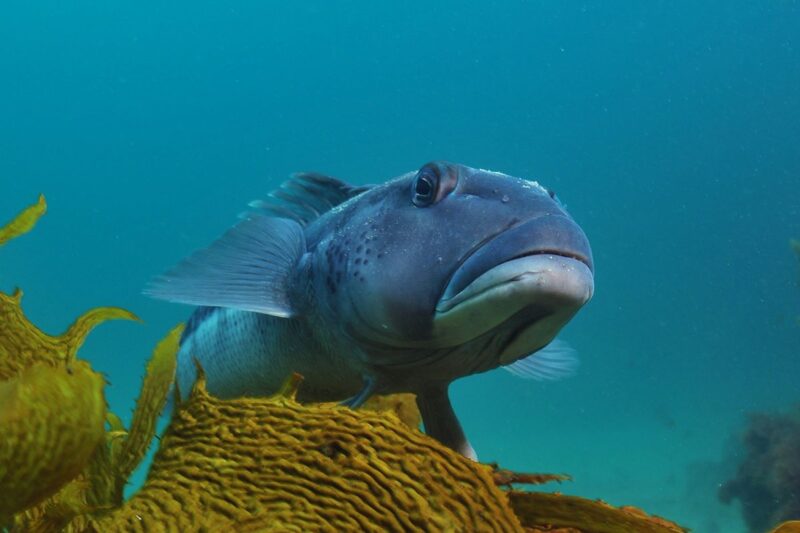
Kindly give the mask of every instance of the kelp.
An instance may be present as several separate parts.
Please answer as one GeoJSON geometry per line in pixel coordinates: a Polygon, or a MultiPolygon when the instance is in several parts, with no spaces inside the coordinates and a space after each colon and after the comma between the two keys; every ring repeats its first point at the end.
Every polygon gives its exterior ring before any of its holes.
{"type": "MultiPolygon", "coordinates": [[[[598,532],[635,531],[666,533],[682,531],[678,526],[631,508],[614,508],[600,502],[554,494],[505,490],[503,486],[568,480],[568,475],[522,474],[468,460],[419,431],[420,419],[412,394],[377,397],[358,412],[335,404],[302,405],[294,399],[302,377],[293,375],[272,398],[221,400],[208,394],[202,369],[187,402],[178,403],[143,487],[128,501],[123,503],[123,488],[153,439],[158,418],[173,382],[181,327],[174,328],[155,349],[148,365],[129,429],[105,407],[102,378],[76,355],[89,330],[105,319],[137,319],[133,314],[118,308],[97,308],[77,320],[62,336],[48,336],[29,322],[21,310],[21,290],[11,295],[0,294],[0,433],[0,518],[0,526],[10,523],[11,532],[215,531],[224,528],[233,531],[527,531],[598,532]]],[[[46,207],[43,198],[0,232],[0,244],[31,229],[46,207]]]]}
{"type": "Polygon", "coordinates": [[[93,526],[97,532],[179,530],[183,531],[218,530],[225,527],[237,530],[327,531],[412,531],[416,530],[521,531],[521,527],[507,503],[507,498],[492,481],[491,467],[471,461],[403,423],[392,413],[359,412],[334,404],[301,405],[293,399],[300,380],[295,376],[279,394],[265,399],[220,400],[207,393],[202,371],[189,399],[176,412],[157,453],[144,487],[118,510],[97,521],[93,526]]]}
{"type": "Polygon", "coordinates": [[[129,477],[144,457],[156,432],[156,422],[165,405],[175,373],[178,344],[183,325],[174,328],[156,347],[147,366],[140,394],[134,411],[130,429],[126,430],[118,417],[110,413],[108,418],[109,430],[105,447],[99,448],[90,467],[89,475],[92,485],[90,493],[89,503],[99,508],[121,505],[124,487],[129,477]]]}
{"type": "Polygon", "coordinates": [[[139,320],[136,316],[124,309],[113,307],[104,307],[92,309],[80,317],[61,335],[53,336],[44,333],[29,321],[22,310],[21,304],[23,293],[18,289],[11,295],[0,292],[0,380],[8,379],[16,375],[21,371],[35,364],[42,364],[62,368],[74,362],[78,350],[91,330],[104,321],[114,319],[139,320]]]}
{"type": "Polygon", "coordinates": [[[46,212],[47,206],[44,195],[40,195],[36,204],[31,205],[18,214],[11,222],[0,228],[0,246],[4,245],[5,243],[30,231],[42,215],[46,212]]]}
{"type": "MultiPolygon", "coordinates": [[[[182,327],[175,328],[157,348],[148,367],[130,432],[124,431],[118,418],[107,412],[103,394],[104,380],[85,362],[77,359],[77,353],[91,329],[107,319],[138,320],[135,315],[123,309],[112,307],[96,308],[79,317],[62,335],[52,336],[41,331],[27,319],[21,307],[22,291],[18,289],[11,295],[0,292],[0,435],[0,526],[12,521],[17,531],[57,531],[76,515],[121,504],[123,487],[134,468],[141,461],[154,434],[156,420],[164,405],[174,374],[177,343],[182,327]],[[109,423],[109,431],[103,427],[107,419],[109,423]]],[[[0,229],[0,244],[29,231],[47,208],[42,195],[38,203],[26,209],[8,225],[0,229]]]]}
{"type": "Polygon", "coordinates": [[[615,508],[600,502],[560,495],[500,490],[498,483],[507,484],[528,476],[535,483],[564,478],[557,476],[516,475],[467,459],[404,423],[391,409],[383,412],[356,411],[334,404],[301,404],[293,400],[301,379],[295,374],[281,391],[271,398],[222,400],[207,394],[202,370],[188,400],[178,408],[157,452],[144,487],[121,507],[83,526],[95,532],[204,531],[227,529],[239,531],[535,531],[681,533],[681,527],[632,508],[615,508]]]}
{"type": "Polygon", "coordinates": [[[183,329],[183,325],[175,327],[157,346],[148,364],[140,394],[134,411],[130,429],[126,430],[121,420],[111,412],[104,413],[107,426],[86,465],[68,486],[39,507],[17,516],[15,522],[15,531],[61,531],[70,521],[69,531],[82,531],[91,517],[101,515],[122,505],[124,488],[131,474],[144,457],[155,434],[157,419],[164,407],[174,376],[179,337],[183,329]]]}
{"type": "Polygon", "coordinates": [[[632,506],[618,508],[598,500],[593,501],[583,498],[555,493],[545,493],[513,491],[509,493],[511,506],[523,525],[529,531],[551,531],[555,528],[573,532],[600,533],[682,533],[688,530],[660,517],[652,516],[632,506]]]}
{"type": "MultiPolygon", "coordinates": [[[[14,513],[38,504],[55,493],[84,469],[98,443],[102,440],[105,411],[102,377],[92,371],[88,364],[75,360],[75,354],[91,328],[105,318],[119,315],[118,311],[94,310],[77,320],[64,336],[54,337],[45,334],[28,321],[21,309],[22,292],[18,290],[11,296],[0,292],[0,436],[0,501],[0,525],[7,523],[14,513]]],[[[38,203],[26,209],[11,222],[0,229],[0,244],[29,231],[47,208],[42,195],[38,203]]]]}
{"type": "Polygon", "coordinates": [[[102,392],[104,380],[81,361],[67,368],[56,368],[44,365],[30,367],[13,379],[0,382],[0,495],[0,524],[7,523],[14,513],[40,503],[82,472],[104,435],[103,424],[105,413],[105,402],[102,392]]]}

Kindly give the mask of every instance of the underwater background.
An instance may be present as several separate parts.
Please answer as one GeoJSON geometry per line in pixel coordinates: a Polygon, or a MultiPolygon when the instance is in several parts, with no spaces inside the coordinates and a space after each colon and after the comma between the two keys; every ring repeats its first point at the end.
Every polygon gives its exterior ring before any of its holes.
{"type": "Polygon", "coordinates": [[[800,237],[800,2],[749,2],[721,2],[294,2],[6,2],[0,17],[0,213],[5,221],[44,191],[50,210],[31,235],[9,244],[0,264],[0,289],[25,288],[25,313],[47,332],[61,332],[77,314],[97,305],[117,305],[134,311],[145,323],[112,322],[93,332],[80,354],[109,377],[109,406],[127,422],[152,346],[191,309],[144,298],[140,291],[148,279],[221,234],[252,199],[264,196],[295,170],[315,170],[357,183],[379,182],[438,158],[534,179],[555,190],[591,239],[597,268],[595,297],[560,335],[578,350],[582,364],[576,377],[549,383],[523,381],[501,370],[460,380],[452,388],[454,405],[481,459],[519,470],[570,473],[575,480],[550,489],[621,504],[633,504],[704,533],[747,531],[737,502],[725,506],[718,497],[720,486],[732,478],[745,453],[739,441],[752,412],[785,413],[800,403],[800,271],[788,239],[800,237]]]}

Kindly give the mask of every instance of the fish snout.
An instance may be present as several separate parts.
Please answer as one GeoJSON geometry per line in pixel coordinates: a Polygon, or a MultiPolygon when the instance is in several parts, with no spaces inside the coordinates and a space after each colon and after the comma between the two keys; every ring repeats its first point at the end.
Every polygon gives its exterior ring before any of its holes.
{"type": "Polygon", "coordinates": [[[529,313],[531,321],[538,323],[537,342],[552,336],[593,296],[594,288],[592,253],[587,238],[579,226],[567,216],[548,214],[521,223],[497,235],[478,247],[463,261],[452,275],[437,304],[434,320],[436,335],[444,342],[463,342],[502,324],[519,312],[529,313]]]}
{"type": "Polygon", "coordinates": [[[473,251],[460,265],[450,278],[436,310],[444,310],[449,302],[479,277],[504,263],[525,257],[541,255],[572,259],[584,264],[593,275],[593,262],[591,249],[587,237],[579,226],[571,219],[562,215],[547,214],[522,223],[497,235],[473,251]]]}

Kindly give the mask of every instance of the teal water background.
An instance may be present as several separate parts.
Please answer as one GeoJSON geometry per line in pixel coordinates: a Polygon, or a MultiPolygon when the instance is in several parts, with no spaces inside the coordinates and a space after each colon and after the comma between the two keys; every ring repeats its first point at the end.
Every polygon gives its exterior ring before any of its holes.
{"type": "Polygon", "coordinates": [[[439,158],[536,179],[556,191],[591,238],[597,267],[596,297],[561,335],[578,349],[583,363],[577,376],[558,383],[530,383],[499,371],[462,380],[454,388],[454,404],[482,460],[522,470],[571,473],[575,481],[553,489],[635,506],[675,519],[699,532],[744,532],[737,507],[720,505],[715,492],[735,467],[735,439],[749,412],[782,410],[799,403],[800,348],[798,269],[787,240],[800,237],[800,4],[795,1],[751,2],[738,0],[703,2],[205,2],[5,2],[0,10],[0,219],[8,219],[44,191],[51,209],[33,233],[2,248],[0,289],[25,288],[25,311],[45,331],[60,332],[80,313],[96,305],[118,305],[136,312],[145,323],[107,323],[92,334],[81,353],[110,378],[110,408],[128,419],[147,357],[158,339],[191,310],[140,296],[145,281],[223,232],[252,199],[265,195],[292,171],[315,170],[360,183],[381,181],[439,158]]]}

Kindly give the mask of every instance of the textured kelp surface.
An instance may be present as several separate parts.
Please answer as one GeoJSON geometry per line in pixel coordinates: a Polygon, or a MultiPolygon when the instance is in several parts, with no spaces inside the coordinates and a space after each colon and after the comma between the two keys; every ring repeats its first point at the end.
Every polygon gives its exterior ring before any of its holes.
{"type": "Polygon", "coordinates": [[[42,364],[63,368],[74,361],[78,350],[91,330],[104,321],[112,319],[122,319],[137,320],[134,314],[119,308],[107,307],[92,309],[77,319],[62,335],[52,336],[41,331],[26,318],[21,306],[23,292],[18,289],[11,296],[0,292],[0,380],[11,378],[24,369],[36,364],[42,364]]]}
{"type": "MultiPolygon", "coordinates": [[[[0,294],[0,458],[0,524],[13,532],[229,531],[446,531],[677,532],[680,527],[631,508],[616,509],[600,502],[558,495],[504,490],[500,486],[567,480],[565,475],[521,474],[470,461],[417,430],[421,421],[412,394],[375,398],[359,412],[333,404],[301,405],[294,399],[301,377],[292,375],[277,396],[263,399],[220,400],[207,394],[202,370],[188,401],[178,406],[143,487],[128,503],[121,496],[130,474],[141,461],[154,436],[157,417],[165,404],[174,376],[181,327],[174,328],[155,349],[147,368],[130,427],[126,430],[120,418],[106,410],[103,379],[75,356],[90,329],[106,319],[136,317],[119,308],[97,308],[80,317],[62,336],[47,335],[28,321],[21,309],[21,290],[12,295],[0,294]]],[[[46,208],[43,198],[0,232],[0,244],[31,229],[46,208]]]]}
{"type": "MultiPolygon", "coordinates": [[[[92,311],[77,321],[64,336],[52,337],[43,333],[26,319],[21,309],[21,290],[11,295],[0,293],[0,436],[0,525],[8,523],[13,514],[37,504],[54,494],[83,470],[104,434],[105,401],[102,392],[104,381],[84,363],[75,360],[74,356],[90,328],[109,316],[103,309],[92,311]]],[[[30,230],[47,207],[42,195],[38,203],[26,209],[7,226],[0,228],[0,245],[30,230]]]]}
{"type": "MultiPolygon", "coordinates": [[[[27,319],[22,309],[22,291],[17,290],[11,295],[0,292],[0,449],[0,526],[11,524],[16,531],[57,531],[76,515],[121,504],[123,486],[133,469],[143,457],[155,430],[156,417],[162,408],[174,374],[174,360],[180,328],[176,328],[159,347],[151,360],[134,417],[132,432],[125,432],[115,415],[106,412],[103,378],[76,356],[88,333],[101,322],[111,319],[137,319],[134,315],[122,309],[110,307],[93,309],[77,319],[64,334],[55,336],[44,333],[27,319]],[[108,419],[109,431],[104,428],[108,419]]],[[[22,211],[16,219],[0,229],[0,245],[29,231],[46,209],[43,195],[37,203],[22,211]]]]}
{"type": "Polygon", "coordinates": [[[186,404],[179,410],[162,442],[144,488],[120,509],[97,523],[97,531],[150,531],[168,527],[184,531],[242,526],[263,530],[278,529],[286,531],[401,531],[418,530],[521,531],[521,526],[508,505],[506,496],[493,483],[491,468],[468,460],[402,423],[393,415],[359,412],[333,404],[304,406],[292,400],[295,389],[292,385],[281,395],[268,399],[248,399],[224,401],[209,396],[201,379],[186,404]]]}
{"type": "Polygon", "coordinates": [[[130,430],[126,430],[119,418],[103,408],[108,429],[103,431],[102,417],[100,421],[100,439],[95,444],[78,475],[57,494],[42,504],[15,517],[13,531],[60,531],[65,528],[70,531],[81,531],[85,529],[91,517],[120,507],[123,502],[123,489],[133,471],[144,457],[154,435],[157,418],[164,406],[174,376],[176,356],[182,325],[173,329],[156,347],[147,368],[140,395],[135,408],[130,430]]]}
{"type": "Polygon", "coordinates": [[[6,523],[14,513],[37,504],[80,474],[103,437],[103,427],[105,404],[102,394],[103,380],[86,365],[79,362],[68,369],[37,365],[27,369],[16,377],[0,383],[0,490],[0,524],[6,523]]]}
{"type": "Polygon", "coordinates": [[[617,508],[600,501],[592,501],[582,498],[558,494],[523,492],[514,491],[509,494],[511,506],[527,529],[535,531],[553,531],[544,527],[554,525],[564,531],[602,533],[664,533],[668,532],[679,533],[687,531],[672,522],[648,514],[631,506],[617,508]]]}

